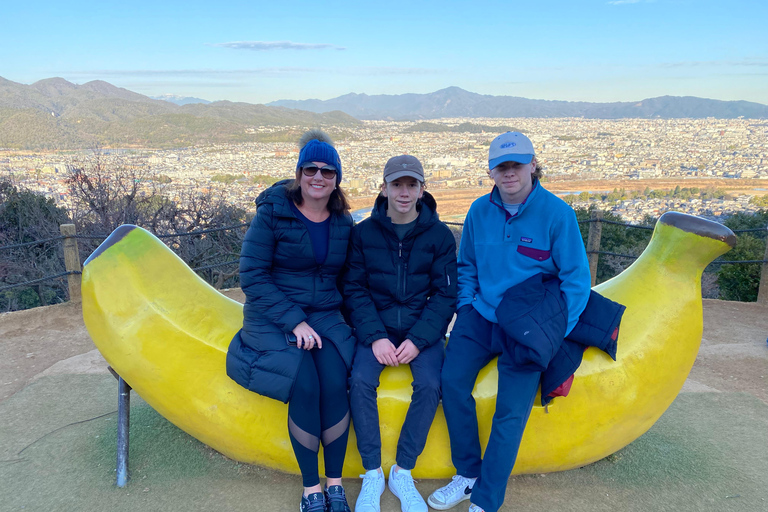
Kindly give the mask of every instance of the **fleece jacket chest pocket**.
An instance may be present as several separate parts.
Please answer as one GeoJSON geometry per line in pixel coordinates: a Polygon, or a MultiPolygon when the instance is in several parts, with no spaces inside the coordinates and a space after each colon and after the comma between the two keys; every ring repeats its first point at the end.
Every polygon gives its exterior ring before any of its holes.
{"type": "Polygon", "coordinates": [[[531,258],[538,261],[544,261],[550,258],[551,253],[549,251],[537,249],[530,247],[519,245],[517,247],[517,252],[523,255],[531,258]]]}

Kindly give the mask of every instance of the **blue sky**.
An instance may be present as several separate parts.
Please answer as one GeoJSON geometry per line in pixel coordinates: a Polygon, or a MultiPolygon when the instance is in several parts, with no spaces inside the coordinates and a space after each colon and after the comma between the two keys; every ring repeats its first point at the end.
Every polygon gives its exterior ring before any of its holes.
{"type": "Polygon", "coordinates": [[[147,95],[171,94],[257,103],[283,99],[332,98],[349,92],[372,94],[426,93],[455,85],[477,93],[542,99],[584,101],[629,101],[664,95],[688,95],[725,100],[747,100],[768,104],[768,1],[627,0],[599,1],[402,1],[372,2],[294,1],[202,2],[194,1],[33,1],[4,3],[0,16],[0,77],[25,84],[56,75],[79,84],[98,79],[147,95]]]}

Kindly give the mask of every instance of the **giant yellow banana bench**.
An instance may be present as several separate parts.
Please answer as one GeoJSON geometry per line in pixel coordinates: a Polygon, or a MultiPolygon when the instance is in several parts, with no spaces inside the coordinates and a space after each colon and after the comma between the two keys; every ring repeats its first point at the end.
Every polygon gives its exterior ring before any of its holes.
{"type": "MultiPolygon", "coordinates": [[[[298,474],[287,433],[287,405],[250,392],[233,382],[225,373],[225,358],[229,342],[242,324],[242,306],[206,284],[157,238],[139,227],[121,226],[86,260],[82,277],[83,313],[88,332],[103,356],[121,378],[122,420],[127,422],[128,384],[163,416],[183,430],[232,459],[298,474]]],[[[645,433],[668,407],[679,392],[695,360],[702,335],[701,275],[706,265],[735,245],[735,235],[722,225],[693,216],[671,212],[660,217],[648,247],[627,271],[595,288],[601,295],[627,306],[622,322],[617,362],[597,349],[587,349],[568,398],[557,398],[546,410],[537,406],[529,417],[514,473],[552,472],[580,467],[610,455],[645,433]]],[[[382,375],[378,401],[381,421],[383,467],[394,462],[397,436],[405,416],[411,392],[409,367],[387,367],[382,375]]],[[[454,473],[450,458],[448,435],[442,409],[438,409],[420,465],[413,471],[416,478],[448,478],[454,473]]],[[[482,441],[487,442],[495,405],[497,373],[494,362],[481,372],[474,391],[482,441]]],[[[363,470],[352,431],[343,476],[356,476],[363,470]]],[[[124,485],[127,478],[127,423],[121,435],[126,447],[117,485],[124,485]]]]}

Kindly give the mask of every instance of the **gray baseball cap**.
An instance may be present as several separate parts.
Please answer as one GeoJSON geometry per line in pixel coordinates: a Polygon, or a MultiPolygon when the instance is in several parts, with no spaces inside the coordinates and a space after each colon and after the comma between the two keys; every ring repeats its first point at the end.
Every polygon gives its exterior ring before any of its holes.
{"type": "Polygon", "coordinates": [[[425,181],[423,168],[421,163],[416,157],[409,155],[400,155],[389,159],[384,167],[383,176],[385,182],[389,183],[401,177],[412,177],[423,183],[425,181]]]}

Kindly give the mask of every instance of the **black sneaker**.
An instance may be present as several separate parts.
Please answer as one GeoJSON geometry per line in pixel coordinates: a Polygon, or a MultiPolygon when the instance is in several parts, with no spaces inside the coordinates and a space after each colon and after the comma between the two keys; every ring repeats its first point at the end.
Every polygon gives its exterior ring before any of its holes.
{"type": "Polygon", "coordinates": [[[326,508],[325,509],[326,512],[352,512],[347,502],[344,489],[341,485],[334,485],[326,488],[325,493],[326,508]]]}
{"type": "Polygon", "coordinates": [[[324,494],[321,492],[315,492],[317,493],[312,493],[307,496],[306,497],[302,495],[300,507],[300,512],[326,512],[326,503],[324,494]]]}

